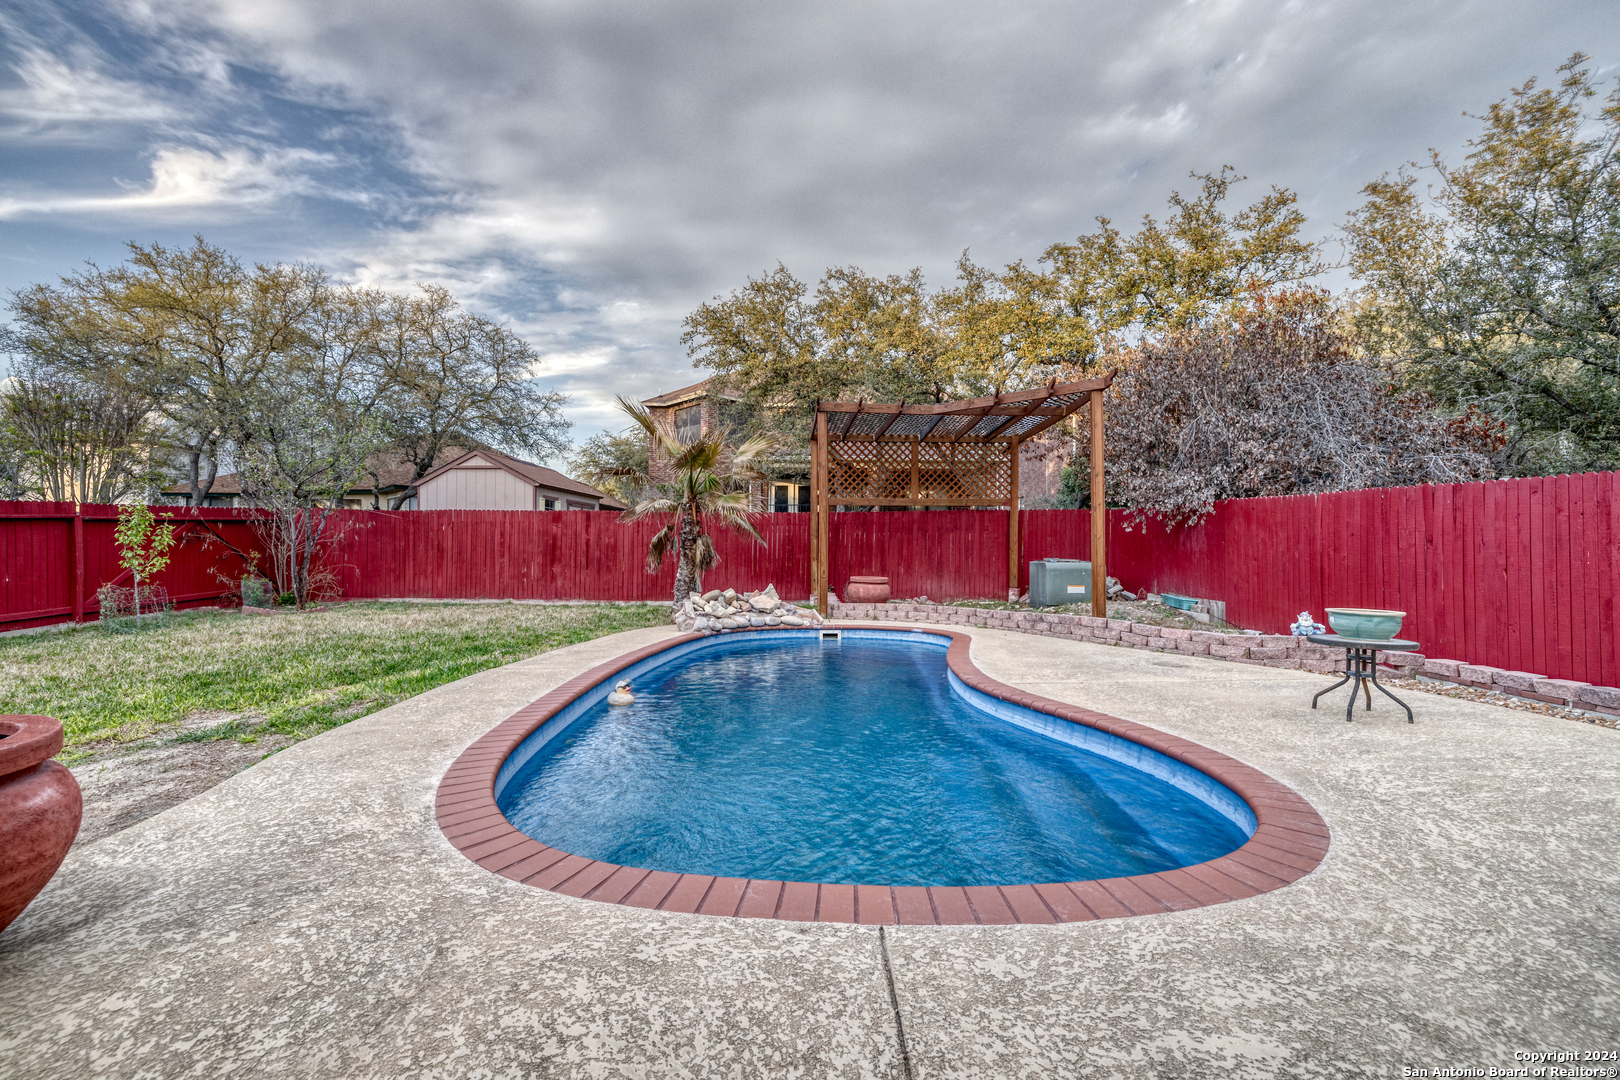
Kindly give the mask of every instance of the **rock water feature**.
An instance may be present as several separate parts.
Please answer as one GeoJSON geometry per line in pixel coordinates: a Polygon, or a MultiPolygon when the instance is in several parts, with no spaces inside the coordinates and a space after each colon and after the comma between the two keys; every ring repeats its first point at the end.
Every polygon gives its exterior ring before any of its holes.
{"type": "Polygon", "coordinates": [[[714,590],[701,594],[695,592],[674,607],[672,613],[673,622],[683,631],[710,634],[750,628],[800,628],[821,625],[822,619],[816,611],[797,607],[781,600],[771,584],[759,592],[737,593],[734,589],[714,590]]]}

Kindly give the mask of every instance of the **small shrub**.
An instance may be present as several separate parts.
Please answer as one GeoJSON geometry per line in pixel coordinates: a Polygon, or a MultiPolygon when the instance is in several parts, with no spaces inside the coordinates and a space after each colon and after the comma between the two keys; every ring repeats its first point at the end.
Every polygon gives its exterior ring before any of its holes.
{"type": "Polygon", "coordinates": [[[273,593],[271,583],[261,577],[246,577],[241,580],[241,592],[242,604],[247,607],[265,608],[271,605],[273,593]]]}

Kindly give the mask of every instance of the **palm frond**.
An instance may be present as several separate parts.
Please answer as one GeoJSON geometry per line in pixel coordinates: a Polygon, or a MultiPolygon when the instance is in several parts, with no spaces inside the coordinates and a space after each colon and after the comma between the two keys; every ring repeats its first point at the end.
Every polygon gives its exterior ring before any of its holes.
{"type": "Polygon", "coordinates": [[[694,542],[692,553],[693,564],[700,573],[705,572],[720,563],[720,558],[711,538],[708,534],[700,534],[694,542]]]}
{"type": "Polygon", "coordinates": [[[651,539],[646,564],[648,572],[654,572],[658,570],[675,541],[678,530],[678,525],[672,524],[664,527],[651,539]]]}
{"type": "Polygon", "coordinates": [[[683,449],[682,445],[654,421],[646,408],[620,395],[616,399],[618,406],[647,432],[661,450],[671,458],[677,457],[683,449]]]}
{"type": "Polygon", "coordinates": [[[619,520],[626,522],[632,522],[659,513],[675,513],[683,502],[664,493],[648,499],[621,513],[619,520]]]}
{"type": "Polygon", "coordinates": [[[775,436],[768,434],[759,434],[748,439],[735,449],[731,457],[730,466],[731,472],[738,475],[751,474],[748,479],[761,479],[765,476],[760,470],[760,465],[765,458],[780,448],[780,442],[775,436]]]}

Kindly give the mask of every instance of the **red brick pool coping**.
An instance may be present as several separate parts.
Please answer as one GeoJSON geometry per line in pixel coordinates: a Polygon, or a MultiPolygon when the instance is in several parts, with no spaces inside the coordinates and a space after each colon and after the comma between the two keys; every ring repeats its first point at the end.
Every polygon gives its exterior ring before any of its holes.
{"type": "MultiPolygon", "coordinates": [[[[1317,811],[1290,787],[1230,757],[1142,725],[1021,691],[983,675],[969,660],[970,635],[932,626],[878,629],[949,637],[947,663],[966,685],[1000,699],[1136,742],[1198,769],[1231,789],[1250,806],[1258,822],[1254,836],[1240,848],[1216,860],[1165,872],[1091,881],[1004,886],[928,887],[802,883],[672,873],[615,865],[553,849],[517,831],[497,808],[493,786],[503,761],[532,733],[589,689],[636,663],[700,636],[689,633],[634,650],[574,677],[517,712],[473,743],[451,766],[437,789],[436,812],[441,831],[453,846],[483,868],[517,882],[574,897],[644,909],[723,916],[878,925],[957,925],[1079,922],[1192,909],[1252,897],[1284,887],[1314,870],[1328,852],[1330,832],[1317,811]]],[[[878,630],[869,624],[849,629],[878,630]]]]}

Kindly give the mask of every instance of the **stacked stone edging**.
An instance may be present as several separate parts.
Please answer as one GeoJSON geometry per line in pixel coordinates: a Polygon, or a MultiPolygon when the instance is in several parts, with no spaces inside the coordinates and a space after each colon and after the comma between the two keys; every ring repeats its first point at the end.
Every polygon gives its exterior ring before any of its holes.
{"type": "MultiPolygon", "coordinates": [[[[1158,626],[1096,616],[1039,611],[1011,611],[927,603],[893,602],[881,604],[833,603],[829,614],[841,620],[924,622],[985,627],[1111,645],[1215,658],[1240,663],[1330,674],[1344,671],[1344,653],[1340,649],[1315,645],[1293,636],[1232,634],[1158,626]]],[[[1620,689],[1432,657],[1416,652],[1380,652],[1379,665],[1397,675],[1433,679],[1620,718],[1620,689]]]]}

